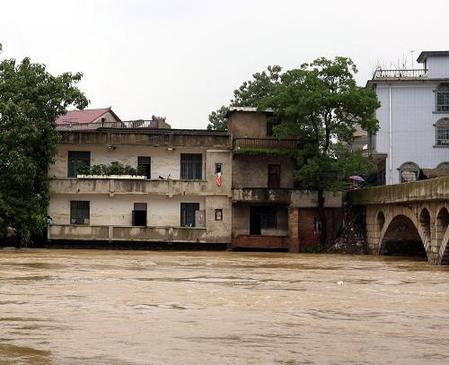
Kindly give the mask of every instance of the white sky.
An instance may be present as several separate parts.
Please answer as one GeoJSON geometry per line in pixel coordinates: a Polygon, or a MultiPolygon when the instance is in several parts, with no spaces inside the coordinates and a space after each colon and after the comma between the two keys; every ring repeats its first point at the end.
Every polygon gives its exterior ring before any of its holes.
{"type": "Polygon", "coordinates": [[[165,116],[173,128],[206,128],[209,112],[230,101],[234,89],[270,64],[278,64],[285,68],[292,68],[321,56],[332,57],[338,55],[352,57],[360,71],[357,77],[359,84],[365,84],[377,64],[394,67],[406,60],[411,67],[411,50],[415,51],[415,61],[421,50],[448,50],[448,20],[449,0],[416,1],[412,0],[311,0],[307,1],[293,0],[208,0],[109,0],[72,1],[30,0],[3,0],[0,4],[0,41],[3,45],[2,58],[22,58],[27,55],[35,62],[45,63],[51,73],[82,71],[85,75],[80,87],[91,101],[90,107],[112,106],[114,111],[124,120],[142,118],[149,119],[153,114],[165,116]]]}

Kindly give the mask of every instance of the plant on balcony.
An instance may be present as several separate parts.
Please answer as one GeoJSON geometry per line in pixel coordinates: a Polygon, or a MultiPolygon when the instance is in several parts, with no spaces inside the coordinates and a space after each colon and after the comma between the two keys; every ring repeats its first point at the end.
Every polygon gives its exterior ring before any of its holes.
{"type": "Polygon", "coordinates": [[[144,168],[145,167],[141,166],[137,169],[128,165],[123,165],[119,163],[116,163],[107,165],[105,164],[100,164],[89,166],[79,166],[77,169],[77,175],[83,175],[90,176],[88,175],[107,176],[117,175],[122,176],[126,175],[135,176],[140,176],[145,175],[144,168]]]}
{"type": "Polygon", "coordinates": [[[47,225],[47,208],[49,200],[48,181],[48,167],[54,160],[59,134],[55,129],[55,121],[57,117],[66,113],[67,107],[83,109],[89,104],[85,96],[75,85],[83,78],[81,73],[64,73],[55,76],[47,72],[45,65],[34,63],[27,57],[22,60],[8,59],[0,60],[0,243],[27,245],[32,241],[32,237],[39,237],[35,240],[41,239],[47,225]]]}

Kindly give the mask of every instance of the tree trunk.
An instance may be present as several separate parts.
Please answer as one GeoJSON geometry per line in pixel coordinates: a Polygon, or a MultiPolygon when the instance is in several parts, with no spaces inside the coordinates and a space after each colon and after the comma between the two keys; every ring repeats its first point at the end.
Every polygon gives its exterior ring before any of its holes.
{"type": "Polygon", "coordinates": [[[318,207],[319,219],[321,223],[320,240],[320,246],[322,249],[326,247],[327,241],[327,221],[325,213],[324,204],[325,199],[324,196],[324,190],[319,188],[318,193],[318,207]]]}

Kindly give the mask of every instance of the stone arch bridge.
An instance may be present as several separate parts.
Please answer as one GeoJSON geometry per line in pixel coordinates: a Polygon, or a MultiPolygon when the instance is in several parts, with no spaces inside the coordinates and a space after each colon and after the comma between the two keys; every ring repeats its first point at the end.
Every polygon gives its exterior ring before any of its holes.
{"type": "Polygon", "coordinates": [[[354,206],[364,207],[365,213],[368,246],[371,254],[425,255],[431,264],[449,264],[449,176],[432,179],[400,184],[367,188],[351,192],[350,198],[354,206]]]}

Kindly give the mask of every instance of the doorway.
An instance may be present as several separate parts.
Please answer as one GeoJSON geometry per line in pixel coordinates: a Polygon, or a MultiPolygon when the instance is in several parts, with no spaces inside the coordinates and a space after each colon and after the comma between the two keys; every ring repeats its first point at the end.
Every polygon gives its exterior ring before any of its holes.
{"type": "Polygon", "coordinates": [[[250,209],[250,235],[261,235],[262,221],[261,215],[252,207],[250,209]]]}
{"type": "Polygon", "coordinates": [[[134,209],[132,213],[132,225],[135,226],[147,226],[147,203],[134,203],[134,209]]]}

